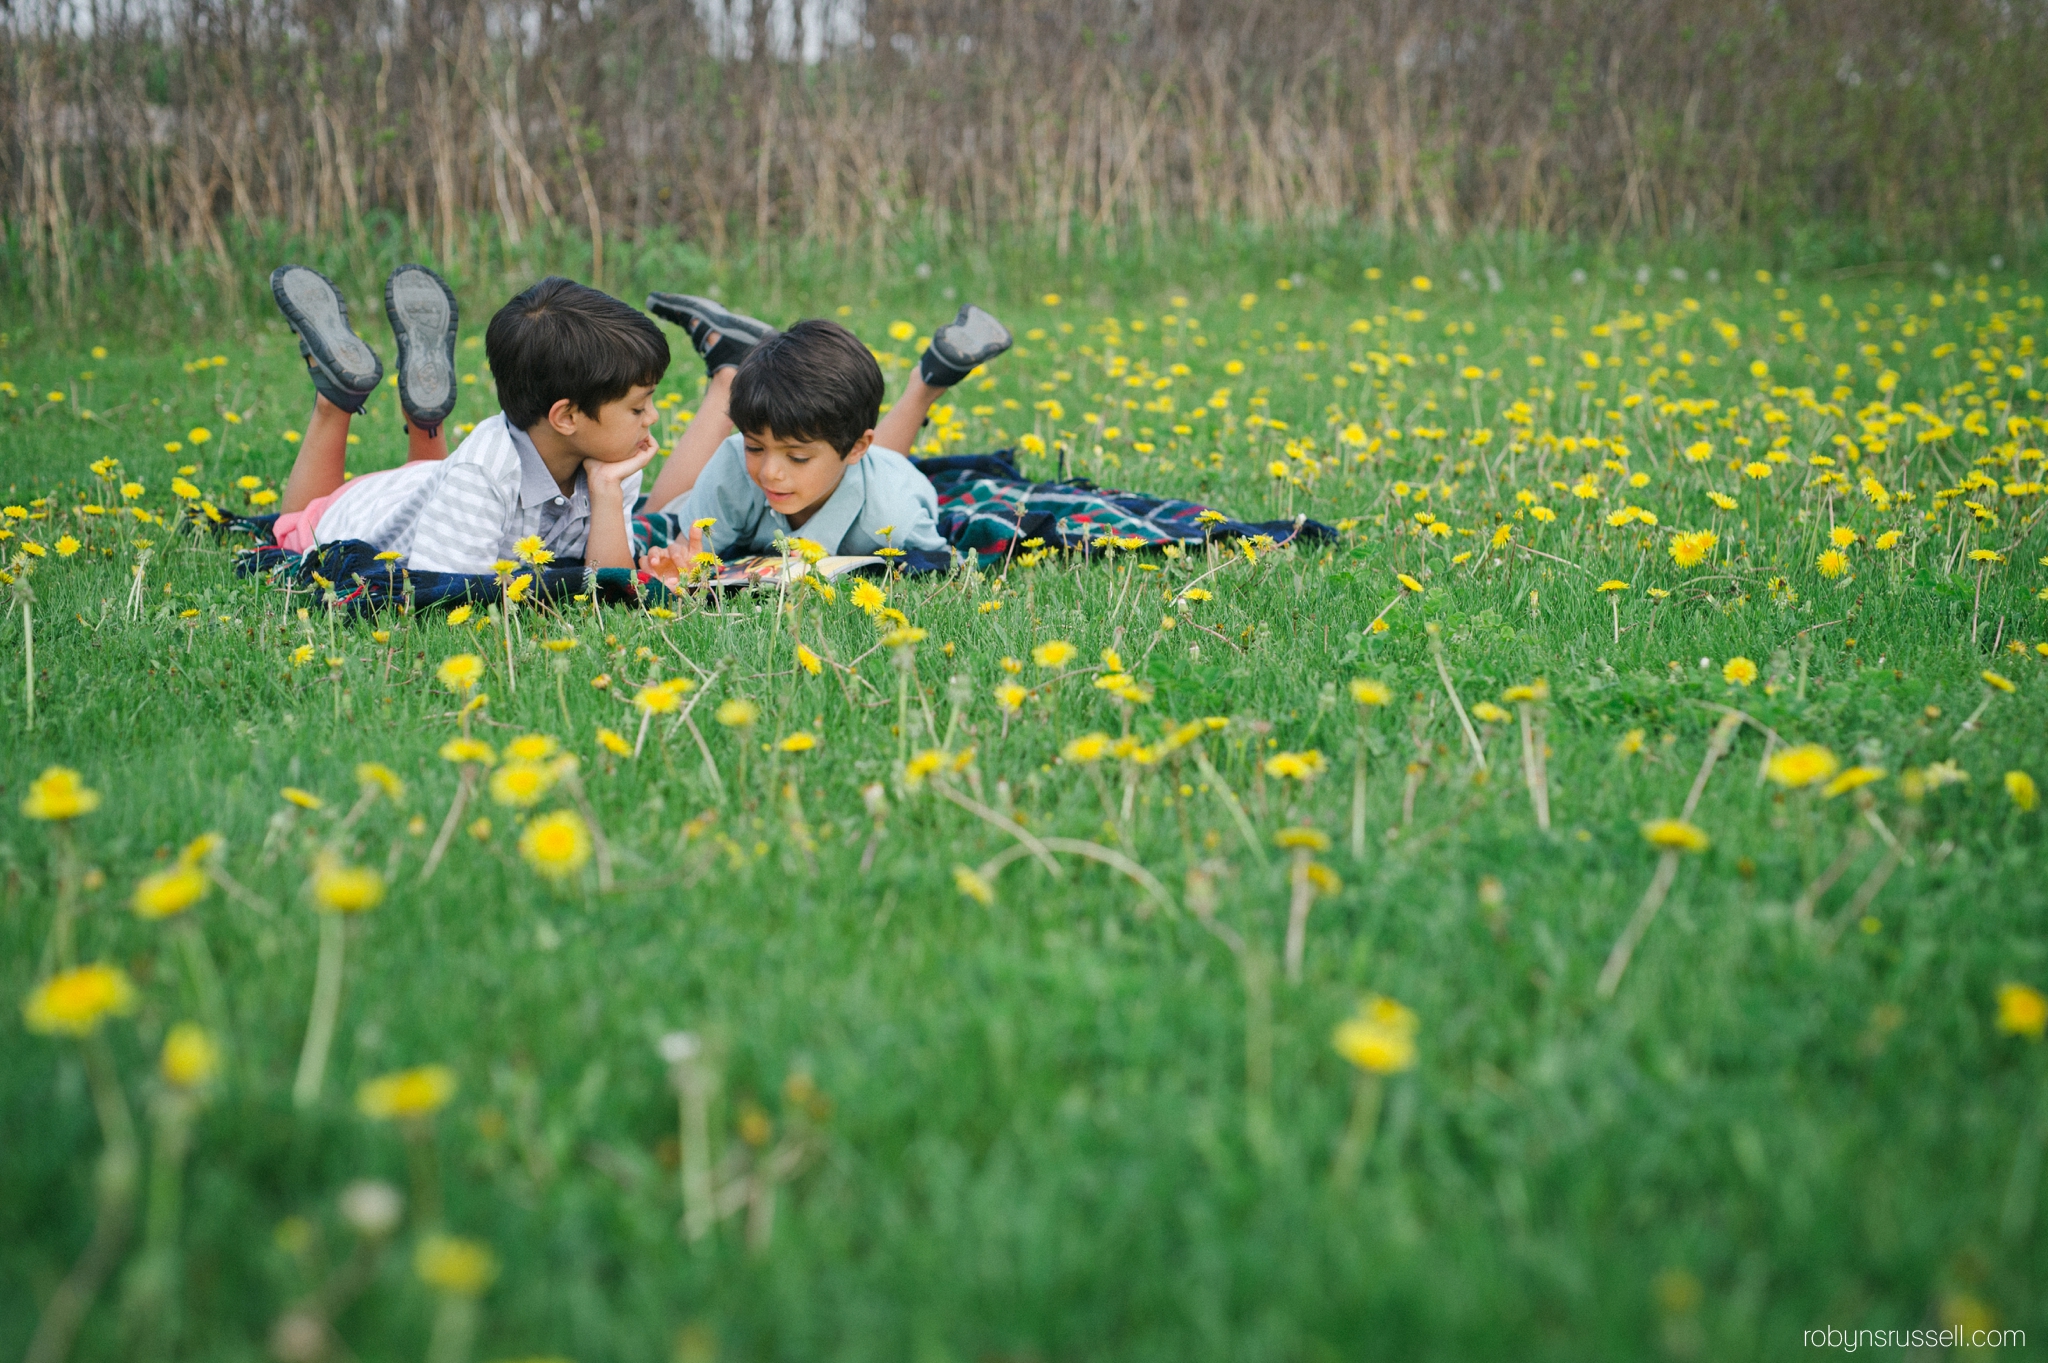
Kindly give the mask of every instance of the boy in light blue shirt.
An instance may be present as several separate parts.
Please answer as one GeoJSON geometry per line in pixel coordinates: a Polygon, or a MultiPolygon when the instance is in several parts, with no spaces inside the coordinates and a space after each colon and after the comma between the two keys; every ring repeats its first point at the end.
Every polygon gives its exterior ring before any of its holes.
{"type": "Polygon", "coordinates": [[[776,552],[777,541],[799,536],[820,543],[828,554],[868,554],[884,548],[943,552],[935,489],[906,456],[930,408],[945,391],[1009,348],[1013,338],[995,317],[970,304],[935,334],[905,392],[884,417],[880,410],[885,387],[879,366],[866,346],[836,322],[814,318],[779,332],[703,298],[656,293],[648,298],[649,311],[684,328],[705,360],[711,381],[696,414],[656,480],[649,505],[692,527],[687,543],[651,551],[643,562],[666,577],[707,550],[723,559],[776,552]]]}

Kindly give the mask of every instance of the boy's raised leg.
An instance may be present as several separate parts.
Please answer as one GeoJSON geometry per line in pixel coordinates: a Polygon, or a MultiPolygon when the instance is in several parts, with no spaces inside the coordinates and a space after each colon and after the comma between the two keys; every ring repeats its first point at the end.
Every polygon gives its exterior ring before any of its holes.
{"type": "Polygon", "coordinates": [[[408,442],[407,462],[442,460],[448,456],[448,445],[444,430],[437,427],[430,433],[415,424],[408,422],[406,431],[408,442]]]}
{"type": "Polygon", "coordinates": [[[648,506],[659,511],[690,490],[719,446],[735,429],[729,417],[729,397],[735,370],[726,366],[713,374],[690,423],[677,438],[649,494],[648,506]]]}
{"type": "Polygon", "coordinates": [[[954,320],[936,331],[906,389],[877,426],[874,443],[884,448],[908,455],[931,407],[947,389],[965,379],[974,369],[1007,351],[1014,342],[1010,332],[996,318],[974,304],[964,305],[954,320]]]}
{"type": "Polygon", "coordinates": [[[910,453],[930,409],[949,389],[928,382],[921,372],[914,371],[904,392],[882,417],[876,428],[874,442],[879,447],[906,455],[910,453]]]}
{"type": "Polygon", "coordinates": [[[274,299],[300,341],[300,349],[316,391],[316,402],[280,500],[280,512],[295,512],[339,489],[344,479],[348,431],[352,413],[359,412],[382,378],[382,363],[372,349],[351,329],[346,303],[331,280],[311,268],[287,264],[272,272],[271,283],[274,299]]]}
{"type": "Polygon", "coordinates": [[[301,511],[313,501],[337,491],[343,484],[351,413],[337,406],[322,395],[316,395],[314,407],[281,495],[279,510],[284,513],[301,511]]]}

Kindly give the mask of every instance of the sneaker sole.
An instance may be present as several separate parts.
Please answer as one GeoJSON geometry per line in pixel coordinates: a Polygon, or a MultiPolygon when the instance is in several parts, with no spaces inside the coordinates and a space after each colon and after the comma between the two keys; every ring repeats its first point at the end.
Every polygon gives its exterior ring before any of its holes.
{"type": "Polygon", "coordinates": [[[962,308],[958,317],[935,335],[931,347],[948,365],[967,371],[1008,350],[1013,343],[1012,334],[997,319],[977,306],[971,304],[962,308]]]}
{"type": "Polygon", "coordinates": [[[314,359],[341,388],[361,395],[374,391],[382,377],[382,364],[367,344],[350,329],[346,305],[333,282],[317,271],[301,266],[285,266],[272,273],[272,290],[276,302],[314,359]]]}
{"type": "Polygon", "coordinates": [[[438,276],[420,265],[400,266],[387,280],[385,292],[386,312],[396,338],[401,404],[406,413],[424,426],[438,426],[454,408],[456,397],[453,354],[459,323],[459,309],[451,292],[438,276]]]}
{"type": "Polygon", "coordinates": [[[647,310],[681,328],[689,331],[688,317],[695,317],[722,336],[754,344],[776,334],[776,329],[759,320],[729,311],[712,300],[696,296],[650,293],[647,300],[647,310]]]}

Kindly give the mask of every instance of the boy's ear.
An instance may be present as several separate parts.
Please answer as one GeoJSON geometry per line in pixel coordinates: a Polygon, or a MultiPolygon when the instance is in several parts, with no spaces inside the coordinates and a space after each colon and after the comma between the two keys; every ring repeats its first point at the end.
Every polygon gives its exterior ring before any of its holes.
{"type": "Polygon", "coordinates": [[[875,431],[871,429],[862,434],[843,458],[843,463],[849,465],[860,460],[874,443],[875,431]]]}
{"type": "Polygon", "coordinates": [[[549,409],[543,419],[556,432],[565,437],[574,436],[577,432],[578,422],[582,415],[575,403],[569,399],[563,398],[556,401],[549,409]]]}

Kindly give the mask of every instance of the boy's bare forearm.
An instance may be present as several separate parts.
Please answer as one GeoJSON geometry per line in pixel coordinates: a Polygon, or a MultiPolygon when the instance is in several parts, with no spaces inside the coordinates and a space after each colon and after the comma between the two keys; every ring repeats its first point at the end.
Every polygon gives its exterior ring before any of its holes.
{"type": "Polygon", "coordinates": [[[590,487],[590,524],[585,553],[586,565],[593,568],[634,568],[630,537],[625,528],[622,490],[616,485],[607,488],[594,483],[590,487]]]}
{"type": "Polygon", "coordinates": [[[649,506],[656,510],[664,509],[677,498],[690,491],[719,446],[733,430],[728,414],[728,401],[734,370],[722,369],[712,377],[693,419],[677,439],[650,492],[649,506]]]}

